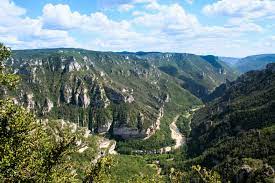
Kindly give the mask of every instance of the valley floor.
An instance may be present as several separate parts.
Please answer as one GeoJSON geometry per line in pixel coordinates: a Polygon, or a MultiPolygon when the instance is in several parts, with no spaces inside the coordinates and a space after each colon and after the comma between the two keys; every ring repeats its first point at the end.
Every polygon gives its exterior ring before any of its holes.
{"type": "MultiPolygon", "coordinates": [[[[203,106],[193,106],[193,107],[182,113],[176,113],[169,119],[172,121],[167,121],[167,125],[169,128],[169,136],[172,140],[171,143],[158,148],[146,149],[139,148],[137,149],[133,149],[126,153],[122,152],[122,154],[135,154],[139,155],[152,154],[165,154],[170,153],[179,149],[183,146],[185,145],[186,141],[185,133],[191,130],[190,126],[190,122],[193,115],[195,111],[201,108],[203,106]],[[187,127],[186,128],[185,130],[182,129],[182,125],[187,127]],[[184,119],[186,120],[181,120],[184,119]]],[[[160,131],[164,129],[160,128],[159,128],[155,130],[155,134],[156,133],[160,131]]],[[[118,141],[118,150],[120,153],[120,146],[118,141]]],[[[132,142],[130,142],[132,141],[126,142],[130,144],[136,142],[132,142]]],[[[163,140],[163,137],[158,138],[163,140]]],[[[155,136],[149,136],[152,138],[155,136]]]]}
{"type": "Polygon", "coordinates": [[[176,123],[180,115],[177,115],[174,119],[172,123],[170,125],[171,135],[172,139],[174,139],[176,143],[177,144],[173,146],[174,148],[172,149],[177,149],[185,143],[185,137],[180,132],[176,125],[176,123]]]}
{"type": "Polygon", "coordinates": [[[100,137],[99,144],[99,151],[96,157],[96,161],[101,158],[107,155],[111,155],[115,160],[116,164],[111,170],[112,174],[115,174],[118,180],[122,182],[128,182],[129,178],[135,176],[138,172],[142,171],[144,176],[145,175],[151,176],[156,175],[160,175],[163,179],[167,173],[162,164],[171,163],[177,156],[183,152],[182,148],[186,142],[186,137],[181,131],[178,126],[181,123],[189,123],[187,124],[190,128],[190,121],[195,111],[201,107],[194,107],[185,112],[186,113],[177,114],[173,117],[169,125],[171,133],[171,137],[174,141],[173,145],[166,146],[161,148],[157,150],[138,150],[131,155],[123,154],[118,153],[115,149],[117,144],[116,141],[109,139],[106,137],[100,137]],[[122,172],[121,167],[125,167],[125,171],[129,171],[127,176],[122,172]],[[179,121],[181,117],[183,117],[189,120],[183,121],[179,121]],[[135,161],[136,165],[133,164],[135,161]]]}
{"type": "Polygon", "coordinates": [[[174,141],[175,139],[176,144],[172,146],[170,146],[164,147],[160,149],[160,152],[164,152],[166,153],[179,148],[183,145],[185,144],[185,138],[183,134],[181,133],[180,132],[176,124],[177,121],[180,115],[176,115],[176,116],[173,120],[171,124],[169,125],[171,132],[171,137],[174,141]]]}
{"type": "MultiPolygon", "coordinates": [[[[171,151],[174,150],[178,149],[186,143],[186,138],[180,131],[176,124],[180,116],[180,114],[179,114],[175,116],[172,122],[169,126],[171,131],[171,139],[172,137],[173,141],[174,139],[176,144],[172,146],[168,146],[160,149],[163,150],[160,152],[166,152],[166,153],[171,151]]],[[[201,108],[203,106],[199,106],[199,107],[192,108],[191,107],[190,112],[186,112],[185,116],[184,114],[183,116],[189,120],[192,116],[193,113],[197,110],[201,108]]],[[[190,121],[188,124],[188,125],[190,129],[190,121]]]]}

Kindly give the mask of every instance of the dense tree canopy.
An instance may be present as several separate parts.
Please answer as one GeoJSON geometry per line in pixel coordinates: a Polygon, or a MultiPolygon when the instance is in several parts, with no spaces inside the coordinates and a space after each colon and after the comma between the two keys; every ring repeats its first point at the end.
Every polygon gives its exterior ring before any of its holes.
{"type": "MultiPolygon", "coordinates": [[[[77,136],[81,133],[73,133],[69,125],[61,125],[45,120],[38,120],[32,112],[19,105],[15,104],[14,100],[4,95],[0,102],[0,182],[82,182],[76,174],[76,170],[84,169],[91,169],[90,159],[87,166],[83,161],[81,166],[71,159],[78,149],[77,140],[82,138],[77,136]]],[[[6,59],[8,59],[11,54],[11,50],[0,43],[0,85],[2,91],[14,90],[19,80],[18,76],[9,73],[4,63],[6,59]]],[[[95,175],[94,180],[98,176],[103,177],[100,175],[95,175]]],[[[79,154],[78,156],[79,160],[81,157],[79,154]]],[[[92,152],[90,155],[92,160],[92,152]]]]}
{"type": "MultiPolygon", "coordinates": [[[[64,133],[63,131],[59,130],[57,134],[52,131],[54,129],[48,128],[44,123],[39,123],[33,114],[22,107],[14,103],[12,99],[7,97],[0,100],[0,173],[0,180],[4,182],[46,182],[44,181],[64,182],[64,180],[74,181],[74,177],[71,173],[72,168],[71,168],[69,163],[66,162],[66,155],[73,151],[73,146],[75,146],[75,138],[72,134],[64,133]]],[[[19,80],[18,76],[8,73],[3,62],[11,55],[10,49],[1,44],[0,45],[0,82],[2,91],[14,89],[19,80]]]]}

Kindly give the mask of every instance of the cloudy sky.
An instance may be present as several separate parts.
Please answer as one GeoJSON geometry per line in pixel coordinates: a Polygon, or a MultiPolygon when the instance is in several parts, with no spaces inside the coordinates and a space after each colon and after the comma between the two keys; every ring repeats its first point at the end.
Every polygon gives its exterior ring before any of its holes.
{"type": "Polygon", "coordinates": [[[93,50],[108,51],[151,51],[174,52],[184,52],[200,54],[213,54],[223,56],[228,56],[241,57],[254,54],[269,53],[275,53],[275,0],[269,0],[157,0],[0,0],[0,41],[14,49],[48,48],[65,47],[75,47],[93,50]]]}

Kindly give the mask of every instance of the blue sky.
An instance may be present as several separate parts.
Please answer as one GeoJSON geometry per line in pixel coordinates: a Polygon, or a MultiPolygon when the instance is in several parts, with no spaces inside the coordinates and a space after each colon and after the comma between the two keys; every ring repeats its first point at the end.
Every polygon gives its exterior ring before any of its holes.
{"type": "Polygon", "coordinates": [[[250,55],[275,52],[275,1],[271,0],[170,0],[46,0],[0,0],[0,41],[14,49],[52,48],[61,47],[73,47],[103,51],[151,51],[174,52],[185,52],[199,54],[211,54],[225,56],[241,57],[250,55]]]}

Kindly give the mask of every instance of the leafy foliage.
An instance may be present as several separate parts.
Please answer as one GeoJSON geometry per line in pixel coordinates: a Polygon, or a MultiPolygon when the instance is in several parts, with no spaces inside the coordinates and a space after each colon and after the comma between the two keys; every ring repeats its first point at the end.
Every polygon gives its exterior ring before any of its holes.
{"type": "Polygon", "coordinates": [[[114,164],[114,162],[112,158],[110,157],[103,157],[94,165],[92,167],[89,174],[84,182],[88,182],[91,183],[95,182],[98,183],[111,182],[112,179],[110,175],[110,169],[114,164]]]}
{"type": "Polygon", "coordinates": [[[218,173],[211,170],[209,171],[205,168],[203,168],[199,165],[195,165],[197,166],[192,166],[192,168],[199,176],[203,181],[203,182],[208,183],[221,183],[221,178],[219,174],[218,173]]]}
{"type": "Polygon", "coordinates": [[[19,77],[13,74],[10,74],[6,72],[5,66],[3,61],[4,61],[10,57],[11,53],[10,49],[5,46],[1,43],[0,44],[0,83],[1,87],[3,87],[5,86],[9,88],[10,89],[14,88],[18,82],[19,77]]]}
{"type": "MultiPolygon", "coordinates": [[[[268,165],[274,166],[274,156],[275,150],[274,137],[274,129],[275,113],[274,109],[275,83],[274,64],[269,64],[265,70],[261,71],[251,71],[239,77],[236,81],[226,84],[220,98],[215,99],[195,114],[192,120],[192,130],[190,135],[191,139],[188,143],[188,153],[193,159],[185,161],[185,165],[200,164],[209,168],[213,168],[219,171],[224,179],[232,181],[238,174],[237,170],[241,169],[243,165],[241,162],[243,158],[249,158],[261,160],[268,165]]],[[[261,179],[269,178],[275,175],[262,175],[261,179]]]]}
{"type": "MultiPolygon", "coordinates": [[[[79,148],[76,142],[84,136],[83,132],[72,133],[72,129],[69,124],[63,123],[50,122],[43,120],[37,120],[33,113],[20,106],[15,104],[11,99],[8,98],[0,100],[0,181],[3,182],[79,182],[81,179],[75,171],[75,169],[82,169],[77,166],[77,162],[73,157],[79,148]]],[[[0,47],[1,74],[0,81],[1,89],[13,89],[16,85],[19,77],[12,74],[9,74],[5,68],[3,61],[7,59],[10,54],[10,50],[1,44],[0,47]]],[[[92,142],[88,138],[86,141],[92,142]]],[[[90,156],[94,155],[90,151],[90,156]]],[[[91,158],[89,161],[89,168],[90,164],[91,158]]]]}
{"type": "MultiPolygon", "coordinates": [[[[70,164],[66,162],[65,158],[74,144],[75,137],[73,135],[65,134],[60,131],[59,136],[55,137],[47,127],[37,122],[33,114],[29,112],[20,106],[16,105],[9,99],[0,100],[0,170],[0,180],[7,182],[14,182],[18,181],[21,182],[32,181],[36,182],[45,181],[53,181],[60,182],[65,179],[74,181],[74,177],[71,173],[70,164]]],[[[10,54],[10,50],[1,44],[0,47],[1,73],[0,81],[1,85],[1,88],[6,86],[10,89],[14,88],[18,80],[18,77],[12,74],[6,73],[3,61],[8,58],[10,54]]]]}
{"type": "Polygon", "coordinates": [[[154,164],[150,164],[145,160],[143,156],[122,155],[118,155],[113,157],[115,163],[113,165],[110,170],[110,175],[112,178],[111,182],[140,182],[144,181],[145,182],[161,182],[162,178],[158,175],[157,171],[158,167],[154,164]]]}
{"type": "Polygon", "coordinates": [[[177,123],[176,123],[179,130],[182,134],[184,134],[185,137],[188,137],[190,133],[191,129],[190,128],[190,118],[189,120],[186,116],[182,115],[181,115],[177,121],[177,123]]]}
{"type": "Polygon", "coordinates": [[[191,170],[187,171],[180,171],[176,170],[173,168],[171,168],[169,176],[169,181],[172,183],[177,183],[186,182],[191,183],[189,182],[208,183],[221,183],[222,181],[222,180],[219,174],[215,171],[211,170],[207,170],[206,168],[200,166],[200,165],[192,166],[191,170]]]}

